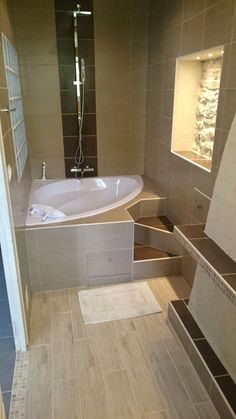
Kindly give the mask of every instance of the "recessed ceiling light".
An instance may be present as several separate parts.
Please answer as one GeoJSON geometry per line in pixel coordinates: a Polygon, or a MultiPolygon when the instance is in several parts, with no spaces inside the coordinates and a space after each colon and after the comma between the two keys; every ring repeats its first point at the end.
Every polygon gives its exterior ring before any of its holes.
{"type": "Polygon", "coordinates": [[[200,60],[200,56],[197,56],[196,59],[199,60],[200,60]]]}
{"type": "Polygon", "coordinates": [[[224,54],[224,50],[223,51],[222,49],[221,54],[224,54]]]}
{"type": "Polygon", "coordinates": [[[214,54],[210,53],[209,52],[208,57],[212,57],[213,55],[214,54]]]}

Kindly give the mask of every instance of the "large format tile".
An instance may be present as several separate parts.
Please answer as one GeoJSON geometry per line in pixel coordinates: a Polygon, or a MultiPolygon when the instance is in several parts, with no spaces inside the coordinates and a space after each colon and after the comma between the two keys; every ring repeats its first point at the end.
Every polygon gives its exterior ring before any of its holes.
{"type": "Polygon", "coordinates": [[[212,402],[210,401],[202,403],[200,403],[195,405],[195,407],[197,411],[200,418],[201,419],[220,419],[220,417],[217,412],[212,402]]]}
{"type": "Polygon", "coordinates": [[[74,345],[72,329],[72,325],[71,313],[61,313],[53,314],[51,319],[52,325],[52,342],[53,364],[53,380],[64,380],[77,377],[76,376],[75,348],[74,345]]]}
{"type": "Polygon", "coordinates": [[[29,360],[28,382],[27,385],[26,410],[25,419],[42,419],[40,418],[48,419],[52,419],[52,367],[51,348],[50,344],[45,346],[41,346],[35,347],[30,349],[29,360]]]}
{"type": "Polygon", "coordinates": [[[150,367],[147,361],[146,355],[141,345],[138,335],[133,332],[129,333],[119,335],[120,340],[120,344],[123,352],[126,364],[126,367],[128,371],[133,389],[141,412],[146,413],[157,410],[164,410],[164,407],[158,382],[155,380],[150,367]]]}
{"type": "Polygon", "coordinates": [[[130,383],[127,371],[112,371],[105,374],[105,382],[107,399],[108,409],[108,417],[114,419],[118,419],[122,418],[129,419],[141,419],[133,392],[130,383]]]}
{"type": "Polygon", "coordinates": [[[50,293],[43,293],[39,294],[33,294],[32,299],[31,306],[30,329],[30,345],[40,345],[47,344],[51,343],[51,323],[50,319],[51,311],[51,304],[50,293]]]}
{"type": "Polygon", "coordinates": [[[102,372],[94,341],[91,339],[80,339],[76,341],[76,352],[78,375],[79,388],[81,400],[81,404],[82,418],[97,419],[104,419],[109,418],[107,410],[106,396],[105,391],[105,386],[102,372]]]}
{"type": "Polygon", "coordinates": [[[53,419],[81,419],[80,404],[79,389],[78,380],[68,380],[64,381],[58,381],[53,383],[53,419]]]}
{"type": "Polygon", "coordinates": [[[168,409],[173,412],[174,417],[180,419],[188,418],[195,419],[199,419],[196,411],[190,400],[188,395],[182,383],[174,365],[171,363],[166,363],[164,364],[160,364],[153,369],[156,377],[160,384],[163,396],[168,409]]]}

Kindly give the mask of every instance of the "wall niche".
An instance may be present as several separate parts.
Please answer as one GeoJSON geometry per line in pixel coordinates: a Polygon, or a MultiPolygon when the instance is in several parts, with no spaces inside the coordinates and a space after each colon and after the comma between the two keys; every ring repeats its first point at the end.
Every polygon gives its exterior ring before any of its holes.
{"type": "Polygon", "coordinates": [[[223,47],[203,51],[177,58],[176,66],[174,106],[172,132],[171,152],[179,156],[208,171],[211,171],[212,159],[214,144],[216,120],[219,96],[220,83],[224,49],[223,47]]]}

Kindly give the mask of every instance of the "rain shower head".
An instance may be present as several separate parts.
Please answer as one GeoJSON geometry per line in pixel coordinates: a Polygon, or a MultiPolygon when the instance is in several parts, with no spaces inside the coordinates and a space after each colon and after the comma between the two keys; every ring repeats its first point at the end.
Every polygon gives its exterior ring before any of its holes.
{"type": "Polygon", "coordinates": [[[90,15],[93,13],[90,11],[83,11],[82,12],[81,7],[78,3],[77,5],[77,10],[73,12],[75,16],[76,15],[90,15]]]}

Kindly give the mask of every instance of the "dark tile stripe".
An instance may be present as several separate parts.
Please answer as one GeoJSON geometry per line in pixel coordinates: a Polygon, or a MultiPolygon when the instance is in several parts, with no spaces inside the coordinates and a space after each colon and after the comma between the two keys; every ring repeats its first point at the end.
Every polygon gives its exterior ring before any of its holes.
{"type": "Polygon", "coordinates": [[[196,346],[207,365],[209,369],[215,377],[221,375],[227,375],[228,373],[219,359],[205,338],[202,340],[196,340],[195,343],[196,346]]]}
{"type": "MultiPolygon", "coordinates": [[[[64,142],[64,151],[66,174],[67,177],[74,177],[70,170],[74,165],[74,155],[76,151],[78,143],[78,118],[77,113],[76,90],[73,83],[75,80],[74,55],[73,26],[73,20],[72,11],[77,9],[77,1],[71,0],[55,0],[55,12],[58,54],[60,88],[62,119],[64,142]]],[[[93,176],[97,175],[97,150],[96,127],[96,109],[95,86],[94,28],[93,13],[92,15],[80,17],[79,36],[79,58],[84,58],[86,66],[85,105],[84,123],[82,132],[83,136],[83,151],[88,163],[84,164],[95,168],[95,172],[86,174],[83,176],[93,176]]],[[[93,0],[80,0],[81,10],[93,11],[93,0]]]]}
{"type": "Polygon", "coordinates": [[[172,301],[171,303],[178,314],[182,322],[186,328],[192,339],[200,339],[204,338],[204,336],[201,331],[191,314],[183,300],[175,300],[177,301],[172,301]]]}
{"type": "Polygon", "coordinates": [[[216,380],[218,384],[223,392],[230,405],[236,414],[236,385],[232,379],[228,374],[227,376],[217,377],[216,376],[216,380]]]}

